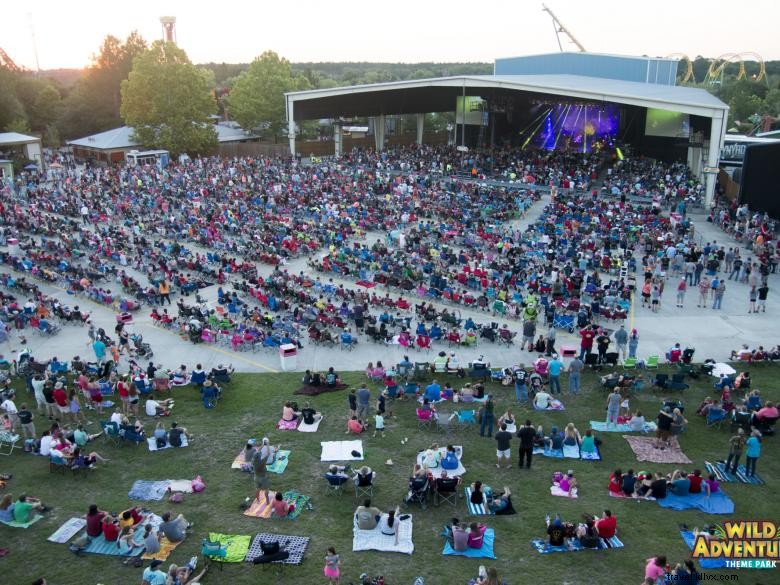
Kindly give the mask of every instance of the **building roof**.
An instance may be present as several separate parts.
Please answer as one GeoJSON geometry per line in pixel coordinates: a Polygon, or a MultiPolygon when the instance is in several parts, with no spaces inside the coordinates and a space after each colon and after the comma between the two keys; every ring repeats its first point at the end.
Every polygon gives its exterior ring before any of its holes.
{"type": "Polygon", "coordinates": [[[525,92],[539,96],[557,96],[630,105],[649,108],[658,108],[707,117],[723,117],[729,107],[704,89],[652,84],[567,74],[548,75],[507,75],[457,76],[393,82],[287,93],[288,108],[291,103],[295,120],[342,116],[366,116],[382,114],[404,114],[449,111],[454,110],[456,99],[465,90],[466,95],[481,95],[485,97],[510,93],[525,92]]]}
{"type": "MultiPolygon", "coordinates": [[[[131,139],[133,128],[126,126],[116,128],[79,139],[68,141],[68,145],[100,150],[121,150],[142,147],[142,144],[131,139]]],[[[217,132],[218,143],[236,142],[236,141],[256,139],[255,135],[246,133],[242,128],[218,124],[214,126],[217,132]]]]}
{"type": "Polygon", "coordinates": [[[10,146],[24,144],[28,144],[40,142],[40,138],[15,132],[7,132],[5,133],[0,133],[0,146],[10,146]]]}

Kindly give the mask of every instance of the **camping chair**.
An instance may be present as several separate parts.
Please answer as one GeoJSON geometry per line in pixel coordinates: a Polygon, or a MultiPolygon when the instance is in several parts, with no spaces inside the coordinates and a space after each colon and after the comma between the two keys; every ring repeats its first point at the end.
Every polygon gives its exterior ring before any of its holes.
{"type": "Polygon", "coordinates": [[[420,409],[416,409],[416,414],[418,429],[423,430],[431,430],[433,421],[433,411],[420,409]]]}
{"type": "Polygon", "coordinates": [[[609,352],[605,354],[605,364],[615,367],[617,367],[618,362],[619,358],[619,354],[616,352],[609,352]]]}
{"type": "Polygon", "coordinates": [[[689,385],[684,382],[685,374],[676,373],[672,375],[672,379],[667,386],[669,389],[683,391],[689,388],[689,385]]]}
{"type": "Polygon", "coordinates": [[[194,385],[199,388],[203,386],[207,378],[207,375],[205,371],[201,371],[197,372],[193,372],[191,376],[190,383],[194,385]]]}
{"type": "Polygon", "coordinates": [[[735,431],[741,427],[747,434],[751,431],[752,427],[752,414],[749,412],[741,412],[735,411],[732,418],[731,423],[731,430],[735,431]]]}
{"type": "Polygon", "coordinates": [[[108,421],[100,421],[100,424],[103,431],[106,442],[110,442],[115,446],[119,446],[121,443],[119,432],[119,428],[117,423],[108,421]]]}
{"type": "Polygon", "coordinates": [[[667,388],[669,380],[668,374],[656,374],[655,380],[653,382],[653,386],[663,389],[667,388]]]}
{"type": "Polygon", "coordinates": [[[363,475],[359,473],[354,477],[355,498],[365,497],[372,498],[373,496],[373,482],[376,474],[372,471],[369,475],[363,475]]]}
{"type": "Polygon", "coordinates": [[[635,369],[637,366],[637,362],[638,362],[637,358],[633,358],[629,357],[630,358],[626,358],[623,362],[623,368],[626,369],[635,369]]]}
{"type": "Polygon", "coordinates": [[[425,380],[430,369],[430,365],[426,362],[415,362],[414,367],[414,376],[413,376],[415,380],[425,380]]]}
{"type": "Polygon", "coordinates": [[[716,427],[720,429],[723,422],[727,416],[727,412],[722,408],[710,408],[707,413],[706,422],[707,427],[716,427]]]}
{"type": "Polygon", "coordinates": [[[201,395],[203,404],[206,409],[211,409],[217,406],[220,396],[219,391],[217,387],[213,386],[205,387],[205,386],[201,388],[201,395]]]}
{"type": "Polygon", "coordinates": [[[140,395],[146,395],[151,392],[151,388],[145,379],[135,379],[134,383],[140,395]]]}
{"type": "Polygon", "coordinates": [[[653,355],[648,357],[645,363],[645,368],[648,369],[657,369],[659,365],[659,359],[660,359],[658,355],[653,355]]]}
{"type": "Polygon", "coordinates": [[[140,433],[136,432],[133,426],[126,425],[120,428],[119,435],[123,441],[132,442],[137,446],[144,442],[145,442],[145,437],[140,433]]]}
{"type": "Polygon", "coordinates": [[[329,495],[339,494],[339,495],[343,494],[343,486],[349,479],[348,477],[340,475],[333,475],[329,473],[325,473],[324,476],[327,482],[327,490],[326,494],[329,495]]]}
{"type": "Polygon", "coordinates": [[[11,432],[5,431],[0,431],[0,455],[10,455],[17,446],[20,439],[20,435],[11,432]]]}
{"type": "MultiPolygon", "coordinates": [[[[207,539],[203,539],[201,545],[201,554],[204,558],[204,562],[213,561],[222,561],[227,555],[227,546],[222,546],[221,542],[214,542],[207,539]]],[[[222,569],[223,562],[219,562],[220,571],[222,569]]]]}
{"type": "Polygon", "coordinates": [[[67,461],[63,457],[59,456],[50,456],[49,463],[49,469],[50,473],[60,472],[64,474],[69,467],[67,461]]]}
{"type": "Polygon", "coordinates": [[[436,479],[434,485],[434,505],[438,506],[443,501],[449,503],[454,507],[458,506],[459,488],[457,479],[448,477],[444,479],[440,478],[436,479]]]}
{"type": "Polygon", "coordinates": [[[463,431],[468,429],[477,425],[476,412],[473,410],[466,410],[464,411],[459,411],[455,413],[456,419],[458,423],[459,430],[463,431]]]}
{"type": "Polygon", "coordinates": [[[414,503],[419,504],[422,510],[427,509],[427,497],[430,486],[430,482],[427,475],[423,477],[416,477],[409,482],[409,492],[405,500],[405,504],[409,505],[414,503]]]}

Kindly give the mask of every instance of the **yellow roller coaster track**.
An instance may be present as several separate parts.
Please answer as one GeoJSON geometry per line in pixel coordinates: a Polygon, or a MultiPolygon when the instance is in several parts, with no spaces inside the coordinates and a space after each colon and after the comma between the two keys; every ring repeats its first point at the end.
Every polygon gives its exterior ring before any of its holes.
{"type": "Polygon", "coordinates": [[[748,78],[745,67],[745,59],[752,61],[757,61],[759,66],[759,71],[753,80],[756,81],[762,81],[766,79],[765,63],[762,57],[756,53],[752,52],[744,52],[740,53],[728,53],[721,55],[710,62],[705,83],[715,83],[721,78],[726,66],[730,63],[738,63],[739,69],[736,78],[738,80],[748,78]]]}
{"type": "Polygon", "coordinates": [[[693,63],[691,59],[685,54],[681,53],[672,53],[665,58],[669,59],[673,59],[677,58],[679,61],[685,60],[687,66],[685,74],[681,81],[683,83],[688,83],[691,79],[695,83],[696,81],[694,76],[693,63]]]}

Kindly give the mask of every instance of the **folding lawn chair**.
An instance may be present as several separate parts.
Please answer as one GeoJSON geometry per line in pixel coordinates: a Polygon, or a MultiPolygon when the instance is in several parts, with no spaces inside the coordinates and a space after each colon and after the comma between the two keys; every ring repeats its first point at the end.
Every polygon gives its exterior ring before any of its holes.
{"type": "Polygon", "coordinates": [[[343,494],[343,486],[349,479],[348,477],[326,473],[324,476],[327,482],[327,495],[343,494]]]}
{"type": "Polygon", "coordinates": [[[354,482],[355,492],[355,498],[358,499],[364,497],[373,498],[373,482],[375,475],[373,471],[368,475],[363,475],[359,473],[357,475],[354,482]]]}
{"type": "Polygon", "coordinates": [[[119,446],[121,444],[121,440],[117,423],[109,421],[99,421],[104,434],[105,440],[115,446],[119,446]]]}
{"type": "Polygon", "coordinates": [[[10,455],[16,447],[17,449],[20,439],[20,435],[5,431],[0,431],[0,455],[10,455]]]}
{"type": "Polygon", "coordinates": [[[659,359],[660,359],[658,355],[653,355],[648,357],[645,363],[645,368],[648,369],[657,369],[659,365],[659,359]]]}
{"type": "Polygon", "coordinates": [[[707,414],[706,423],[707,427],[716,427],[720,429],[723,422],[727,417],[728,413],[724,409],[720,408],[710,408],[707,414]]]}
{"type": "Polygon", "coordinates": [[[446,502],[456,507],[458,503],[459,491],[458,478],[448,477],[446,478],[436,478],[434,485],[434,503],[437,507],[442,502],[446,502]]]}

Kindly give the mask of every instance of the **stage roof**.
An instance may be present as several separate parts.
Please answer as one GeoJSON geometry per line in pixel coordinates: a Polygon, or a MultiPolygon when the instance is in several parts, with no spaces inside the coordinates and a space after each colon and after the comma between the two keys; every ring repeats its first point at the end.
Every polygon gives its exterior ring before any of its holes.
{"type": "Polygon", "coordinates": [[[479,95],[486,98],[511,95],[516,92],[523,92],[542,97],[557,96],[592,101],[602,101],[648,108],[658,108],[710,118],[725,116],[728,106],[704,89],[663,85],[563,74],[549,75],[510,75],[458,76],[403,81],[286,93],[288,117],[292,104],[294,120],[323,118],[406,114],[454,111],[457,97],[462,95],[464,89],[467,96],[479,95]]]}

